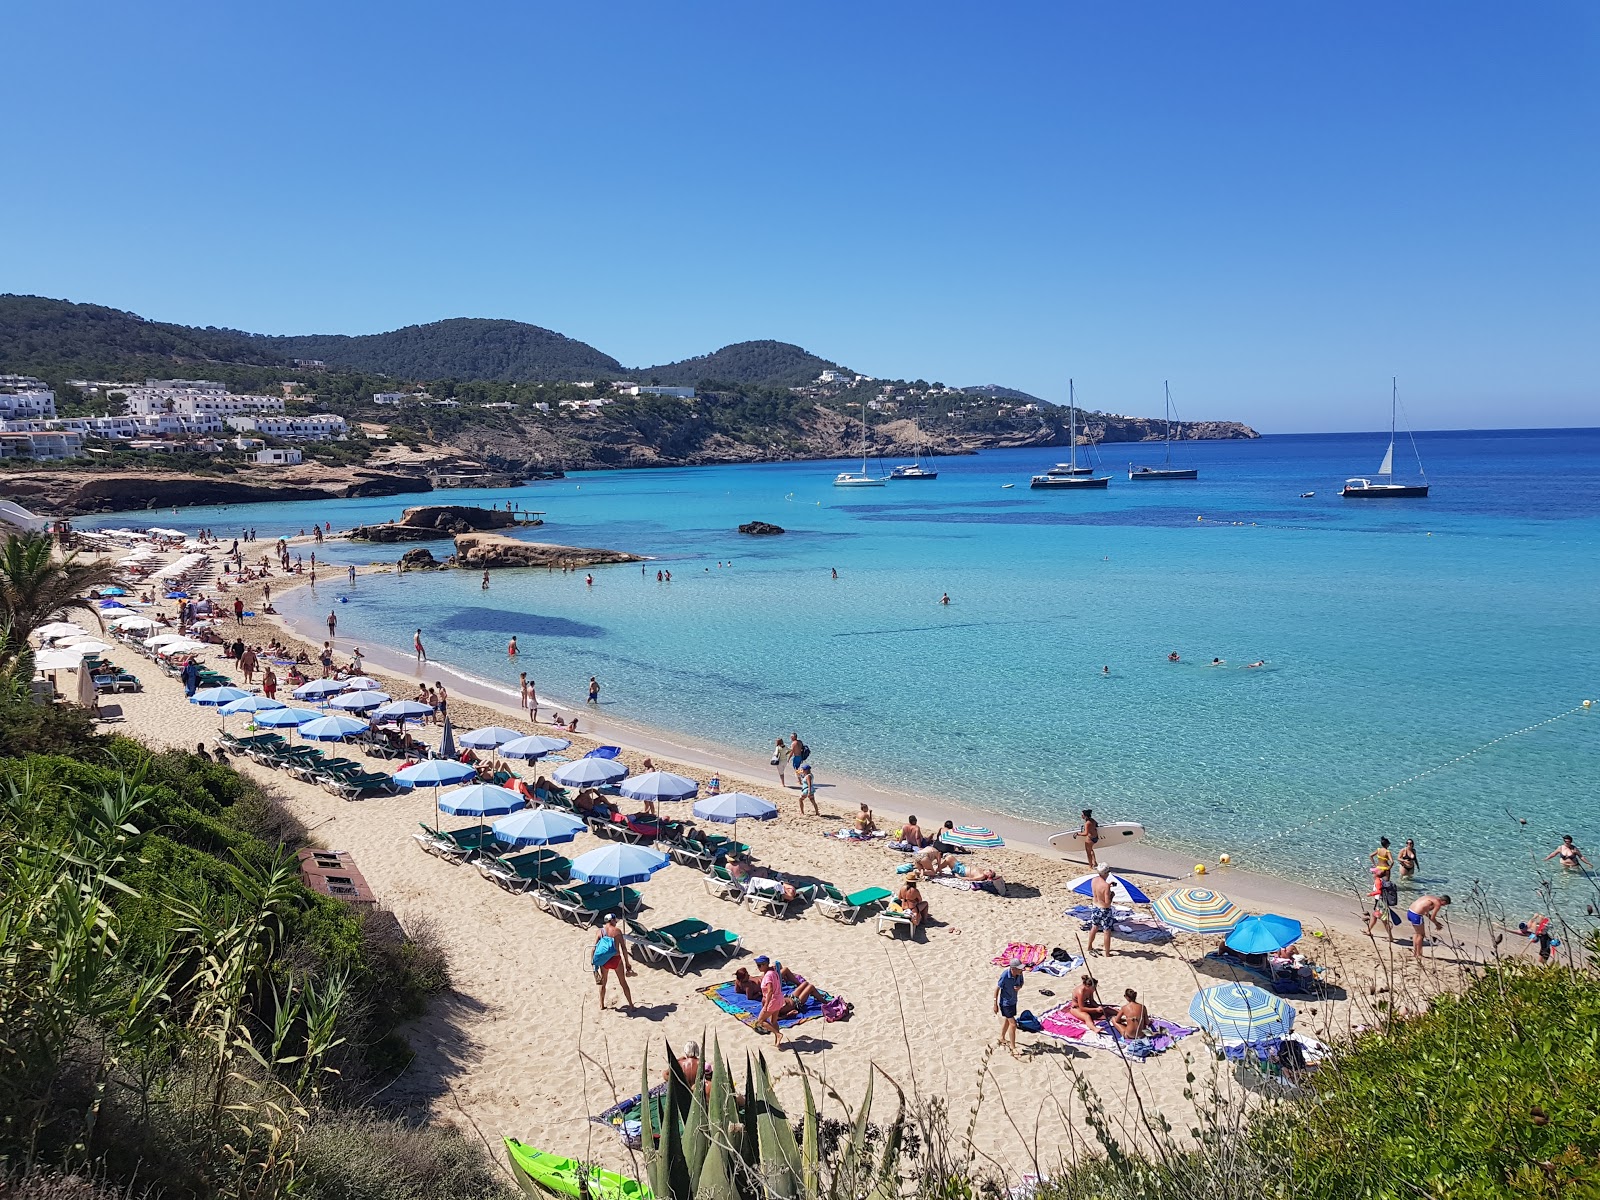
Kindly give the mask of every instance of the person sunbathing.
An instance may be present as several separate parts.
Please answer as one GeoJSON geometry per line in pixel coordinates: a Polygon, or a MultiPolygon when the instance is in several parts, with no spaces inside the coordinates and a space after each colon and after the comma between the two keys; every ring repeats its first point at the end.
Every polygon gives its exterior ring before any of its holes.
{"type": "Polygon", "coordinates": [[[875,819],[870,808],[866,803],[862,802],[854,823],[856,831],[863,835],[870,835],[876,831],[875,819]]]}
{"type": "MultiPolygon", "coordinates": [[[[700,1079],[703,1067],[698,1041],[691,1041],[686,1044],[684,1053],[677,1058],[677,1066],[685,1081],[692,1089],[700,1079]]],[[[670,1064],[662,1073],[663,1082],[671,1082],[672,1070],[670,1064]]]]}
{"type": "Polygon", "coordinates": [[[923,897],[916,885],[914,876],[908,876],[896,897],[899,907],[909,919],[913,929],[919,928],[929,915],[929,904],[923,897]]]}
{"type": "Polygon", "coordinates": [[[1132,1041],[1145,1036],[1150,1032],[1150,1018],[1147,1008],[1137,1001],[1137,991],[1129,987],[1124,994],[1126,1002],[1119,1008],[1111,1019],[1111,1023],[1123,1039],[1132,1041]]]}
{"type": "Polygon", "coordinates": [[[1100,1020],[1111,1018],[1119,1010],[1101,1002],[1097,993],[1097,980],[1091,975],[1085,974],[1070,1003],[1069,1010],[1092,1029],[1100,1020]]]}
{"type": "Polygon", "coordinates": [[[762,997],[759,979],[753,977],[748,969],[740,966],[736,971],[734,976],[733,985],[736,991],[748,999],[759,1001],[762,997]]]}
{"type": "Polygon", "coordinates": [[[936,876],[945,870],[954,870],[958,859],[952,854],[942,853],[936,845],[929,845],[914,856],[913,862],[918,870],[924,875],[930,877],[936,876]]]}
{"type": "Polygon", "coordinates": [[[797,1009],[802,1008],[809,999],[816,994],[816,987],[786,966],[780,966],[780,977],[783,984],[794,989],[788,998],[797,1009]]]}

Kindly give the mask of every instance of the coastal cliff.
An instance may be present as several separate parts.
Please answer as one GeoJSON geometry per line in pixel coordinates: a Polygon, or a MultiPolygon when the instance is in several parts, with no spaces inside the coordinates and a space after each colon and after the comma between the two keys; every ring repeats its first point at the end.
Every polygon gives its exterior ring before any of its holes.
{"type": "Polygon", "coordinates": [[[425,474],[309,464],[303,467],[256,472],[249,475],[204,474],[165,470],[96,472],[68,468],[0,474],[0,493],[42,515],[66,517],[142,509],[280,501],[327,500],[355,497],[394,495],[429,491],[432,487],[425,474]]]}

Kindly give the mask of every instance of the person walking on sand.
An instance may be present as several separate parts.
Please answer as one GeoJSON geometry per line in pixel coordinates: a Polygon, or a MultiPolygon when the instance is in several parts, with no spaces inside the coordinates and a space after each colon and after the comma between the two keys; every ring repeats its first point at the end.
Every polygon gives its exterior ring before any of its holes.
{"type": "Polygon", "coordinates": [[[508,657],[514,660],[519,654],[516,636],[512,635],[508,643],[507,650],[508,657]]]}
{"type": "Polygon", "coordinates": [[[414,647],[416,656],[416,660],[419,666],[427,662],[427,657],[422,638],[420,627],[415,631],[414,638],[414,647]]]}
{"type": "Polygon", "coordinates": [[[786,763],[787,753],[784,741],[780,735],[775,741],[774,750],[770,762],[777,770],[780,786],[787,788],[786,775],[786,763]]]}
{"type": "Polygon", "coordinates": [[[236,623],[242,625],[243,621],[244,605],[242,598],[236,597],[233,604],[234,613],[236,618],[236,623]]]}
{"type": "Polygon", "coordinates": [[[588,686],[588,693],[587,702],[592,705],[598,705],[600,686],[595,676],[591,676],[588,686]]]}
{"type": "Polygon", "coordinates": [[[1083,823],[1078,833],[1085,852],[1087,865],[1092,869],[1098,868],[1095,847],[1099,839],[1099,826],[1092,813],[1092,809],[1084,809],[1081,814],[1083,823]]]}
{"type": "Polygon", "coordinates": [[[1007,1049],[1014,1057],[1018,1054],[1017,1035],[1018,996],[1026,977],[1021,958],[1013,957],[997,983],[994,999],[994,1011],[1002,1017],[998,1044],[1007,1049]]]}
{"type": "Polygon", "coordinates": [[[813,815],[820,816],[820,811],[817,804],[814,779],[811,764],[807,763],[801,766],[798,774],[800,809],[800,815],[804,815],[805,803],[809,800],[811,804],[813,815]]]}
{"type": "Polygon", "coordinates": [[[625,1008],[631,1009],[634,1005],[627,979],[632,970],[623,931],[615,913],[607,913],[592,945],[591,960],[596,982],[599,988],[599,1006],[604,1011],[606,988],[609,974],[614,972],[625,997],[625,1008]]]}
{"type": "Polygon", "coordinates": [[[1096,873],[1091,882],[1091,895],[1093,912],[1090,918],[1088,954],[1095,955],[1094,943],[1097,934],[1104,934],[1104,955],[1108,957],[1113,953],[1111,944],[1113,925],[1113,894],[1109,879],[1110,865],[1102,864],[1096,869],[1096,873]]]}
{"type": "Polygon", "coordinates": [[[1369,895],[1372,907],[1366,920],[1366,932],[1370,935],[1377,926],[1382,924],[1387,934],[1391,925],[1398,923],[1398,918],[1393,915],[1393,907],[1398,903],[1398,892],[1396,884],[1378,865],[1371,868],[1374,883],[1373,890],[1369,895]]]}
{"type": "Polygon", "coordinates": [[[757,1030],[763,1025],[768,1025],[774,1037],[774,1050],[782,1047],[781,1013],[784,1007],[785,998],[782,988],[781,964],[776,960],[767,960],[765,956],[759,956],[756,962],[757,968],[764,970],[760,983],[762,1002],[761,1010],[752,1026],[752,1030],[757,1030]]]}
{"type": "Polygon", "coordinates": [[[261,687],[263,695],[269,700],[275,698],[278,680],[272,669],[269,665],[263,674],[261,687]]]}
{"type": "Polygon", "coordinates": [[[1441,896],[1424,895],[1414,902],[1407,911],[1407,918],[1411,926],[1413,957],[1421,961],[1424,940],[1425,921],[1431,921],[1436,931],[1443,928],[1440,918],[1440,914],[1444,908],[1452,903],[1451,897],[1446,894],[1441,896]]]}

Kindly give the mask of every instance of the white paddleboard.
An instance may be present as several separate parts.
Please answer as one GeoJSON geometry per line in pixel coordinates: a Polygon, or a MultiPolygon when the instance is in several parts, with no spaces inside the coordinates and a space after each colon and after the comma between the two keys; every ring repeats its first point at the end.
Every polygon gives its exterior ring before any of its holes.
{"type": "MultiPolygon", "coordinates": [[[[1143,840],[1146,831],[1142,824],[1134,822],[1102,823],[1099,827],[1099,840],[1096,844],[1097,853],[1117,845],[1130,844],[1143,840]]],[[[1073,851],[1081,852],[1084,848],[1083,839],[1077,829],[1054,834],[1048,840],[1050,845],[1064,852],[1073,851]]]]}

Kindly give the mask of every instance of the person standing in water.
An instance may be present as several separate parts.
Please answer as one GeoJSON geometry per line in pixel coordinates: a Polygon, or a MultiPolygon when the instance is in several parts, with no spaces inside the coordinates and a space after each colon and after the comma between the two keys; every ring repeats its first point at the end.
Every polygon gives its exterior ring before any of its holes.
{"type": "Polygon", "coordinates": [[[481,590],[488,590],[490,585],[490,572],[486,569],[482,572],[481,583],[481,590]]]}
{"type": "Polygon", "coordinates": [[[1398,862],[1401,879],[1408,879],[1414,876],[1419,866],[1419,858],[1414,843],[1414,839],[1408,838],[1398,854],[1398,862]]]}
{"type": "Polygon", "coordinates": [[[1563,870],[1574,871],[1586,866],[1593,870],[1593,865],[1575,844],[1572,834],[1563,835],[1561,844],[1545,858],[1544,862],[1559,857],[1563,870]]]}
{"type": "Polygon", "coordinates": [[[415,631],[414,638],[414,646],[417,664],[420,665],[427,662],[427,657],[422,638],[420,627],[415,631]]]}
{"type": "Polygon", "coordinates": [[[591,676],[588,687],[588,703],[592,705],[597,705],[600,691],[600,686],[595,676],[591,676]]]}

